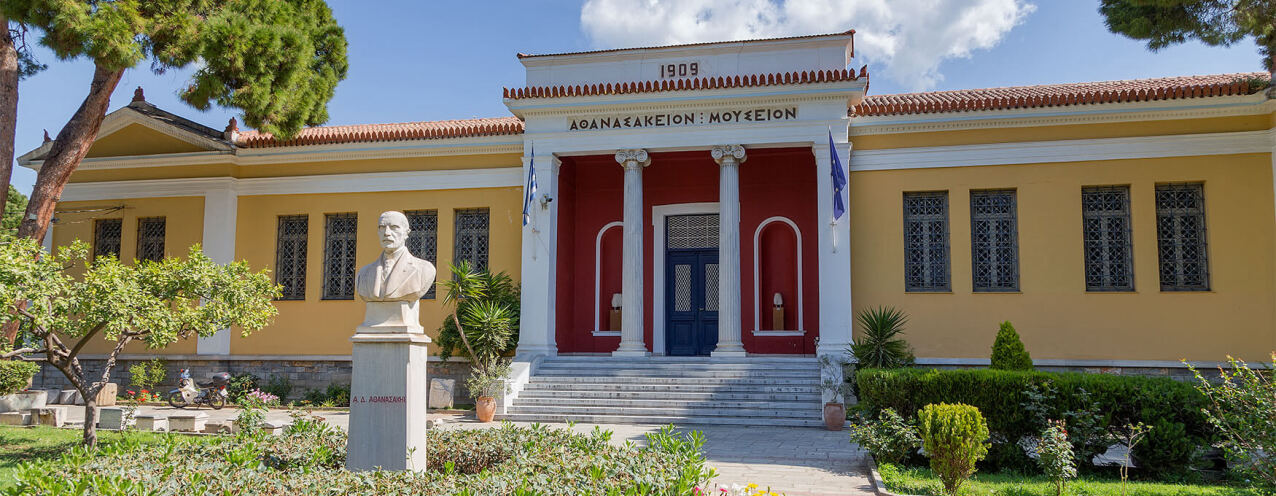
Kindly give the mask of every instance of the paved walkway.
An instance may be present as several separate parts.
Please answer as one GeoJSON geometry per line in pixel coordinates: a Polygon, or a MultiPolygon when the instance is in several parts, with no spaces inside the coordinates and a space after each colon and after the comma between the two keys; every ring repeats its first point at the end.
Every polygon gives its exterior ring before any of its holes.
{"type": "MultiPolygon", "coordinates": [[[[813,428],[706,425],[695,425],[678,428],[684,432],[695,430],[702,432],[706,438],[705,455],[709,466],[715,468],[720,475],[714,482],[722,485],[755,483],[764,488],[794,496],[868,495],[874,493],[864,471],[864,452],[849,442],[846,432],[834,432],[813,428]]],[[[628,440],[640,445],[645,443],[644,434],[659,431],[658,425],[606,424],[599,427],[613,431],[612,442],[621,446],[628,440]]],[[[471,429],[497,427],[499,423],[478,423],[470,413],[430,413],[429,418],[443,420],[440,429],[471,429]]],[[[345,429],[348,424],[348,411],[315,411],[329,423],[345,429]]],[[[227,421],[238,414],[232,407],[218,411],[202,408],[211,421],[227,421]]],[[[266,417],[272,421],[285,423],[291,420],[286,410],[273,410],[266,417]]],[[[79,423],[83,421],[82,408],[69,408],[68,420],[79,423]]],[[[169,407],[142,407],[139,412],[167,414],[175,410],[169,407]]],[[[575,424],[572,429],[582,432],[592,431],[596,424],[575,424]]],[[[566,424],[548,424],[565,429],[566,424]]]]}

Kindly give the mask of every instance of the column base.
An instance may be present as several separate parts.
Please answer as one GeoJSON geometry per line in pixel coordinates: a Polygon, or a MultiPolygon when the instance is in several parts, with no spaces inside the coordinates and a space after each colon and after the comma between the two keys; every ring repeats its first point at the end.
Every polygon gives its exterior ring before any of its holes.
{"type": "Polygon", "coordinates": [[[747,352],[742,349],[736,350],[718,350],[716,349],[709,355],[714,358],[740,358],[747,357],[747,352]]]}
{"type": "Polygon", "coordinates": [[[612,353],[612,357],[648,357],[652,354],[644,349],[642,350],[617,350],[612,353]]]}

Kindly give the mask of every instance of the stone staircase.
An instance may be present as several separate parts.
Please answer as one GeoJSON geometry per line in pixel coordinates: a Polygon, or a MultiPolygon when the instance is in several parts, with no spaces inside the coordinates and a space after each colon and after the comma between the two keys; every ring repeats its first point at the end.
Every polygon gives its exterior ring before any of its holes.
{"type": "Polygon", "coordinates": [[[723,424],[785,426],[823,426],[819,365],[815,358],[750,358],[730,359],[695,357],[616,358],[612,357],[554,357],[542,360],[501,419],[528,422],[723,424]]]}

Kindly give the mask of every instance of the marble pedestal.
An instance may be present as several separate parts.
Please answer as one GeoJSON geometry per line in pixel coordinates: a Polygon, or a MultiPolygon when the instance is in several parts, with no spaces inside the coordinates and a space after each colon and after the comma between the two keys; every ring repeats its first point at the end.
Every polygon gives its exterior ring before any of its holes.
{"type": "MultiPolygon", "coordinates": [[[[427,381],[427,343],[431,342],[420,326],[369,326],[364,323],[352,338],[352,377],[347,462],[347,470],[426,470],[426,428],[429,385],[427,381]]],[[[378,302],[369,302],[369,314],[373,313],[372,308],[378,302]]]]}

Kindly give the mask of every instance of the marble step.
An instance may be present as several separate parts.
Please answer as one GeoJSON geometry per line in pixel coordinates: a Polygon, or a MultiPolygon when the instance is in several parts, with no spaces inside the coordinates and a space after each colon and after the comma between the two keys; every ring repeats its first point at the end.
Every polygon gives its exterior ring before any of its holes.
{"type": "Polygon", "coordinates": [[[786,370],[776,371],[687,370],[671,369],[625,369],[603,370],[585,370],[565,368],[538,368],[534,375],[539,377],[558,376],[617,377],[674,377],[697,378],[785,378],[819,380],[820,376],[818,371],[790,371],[786,370]]]}
{"type": "Polygon", "coordinates": [[[706,401],[714,400],[729,401],[805,402],[819,402],[821,398],[819,392],[805,393],[777,393],[753,391],[731,392],[714,391],[710,392],[673,392],[666,390],[651,391],[577,390],[523,390],[517,398],[556,399],[564,398],[579,399],[653,400],[706,401]]]}
{"type": "Polygon", "coordinates": [[[783,378],[748,377],[742,378],[710,377],[667,377],[623,376],[601,377],[592,376],[544,375],[536,374],[531,377],[529,383],[561,384],[574,383],[638,384],[657,385],[752,386],[812,386],[817,385],[821,382],[816,378],[783,378]]]}
{"type": "Polygon", "coordinates": [[[744,366],[777,365],[808,366],[818,367],[819,362],[816,358],[764,357],[725,358],[693,357],[671,357],[663,356],[641,357],[585,356],[557,356],[542,360],[542,364],[558,364],[563,363],[592,364],[602,366],[657,365],[682,365],[686,364],[712,366],[744,366]]]}
{"type": "Polygon", "coordinates": [[[652,399],[581,398],[565,395],[551,398],[525,397],[521,396],[514,400],[515,408],[545,406],[625,408],[715,409],[759,409],[817,411],[821,407],[818,400],[802,402],[777,402],[753,400],[729,400],[714,398],[706,400],[652,399]]]}
{"type": "Polygon", "coordinates": [[[737,417],[716,417],[665,415],[639,416],[625,415],[598,415],[511,413],[497,416],[497,420],[507,420],[513,422],[530,422],[559,423],[568,422],[606,424],[613,423],[626,424],[693,425],[700,424],[725,425],[770,426],[805,427],[824,427],[823,421],[818,419],[737,417]]]}
{"type": "Polygon", "coordinates": [[[533,381],[523,386],[523,391],[550,391],[557,392],[580,391],[633,392],[703,393],[815,393],[819,394],[819,388],[814,384],[745,385],[681,384],[664,384],[597,382],[537,382],[533,381]]]}
{"type": "Polygon", "coordinates": [[[791,409],[768,408],[764,409],[730,409],[666,407],[662,408],[648,407],[608,407],[586,406],[543,406],[535,405],[521,406],[516,403],[510,409],[509,413],[526,414],[551,414],[574,415],[610,415],[634,417],[639,416],[688,416],[711,417],[746,418],[760,417],[765,418],[819,419],[821,415],[815,404],[807,405],[807,408],[791,409]]]}

